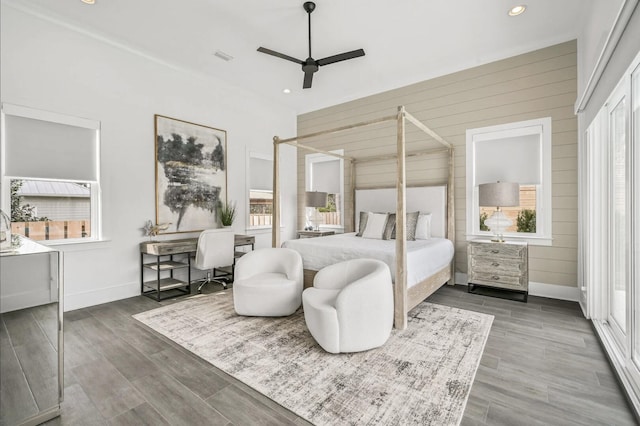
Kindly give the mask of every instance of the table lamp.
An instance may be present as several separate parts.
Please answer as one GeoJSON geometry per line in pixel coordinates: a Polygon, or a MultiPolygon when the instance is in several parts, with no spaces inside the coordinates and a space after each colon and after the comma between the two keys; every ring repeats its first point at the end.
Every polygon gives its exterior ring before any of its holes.
{"type": "Polygon", "coordinates": [[[314,209],[313,215],[310,221],[314,227],[316,231],[319,230],[319,225],[321,218],[318,213],[317,207],[326,207],[328,195],[327,192],[307,191],[305,194],[305,205],[314,209]]]}
{"type": "Polygon", "coordinates": [[[483,207],[496,207],[496,210],[489,219],[485,220],[485,224],[493,231],[494,235],[493,242],[504,242],[503,234],[503,230],[514,224],[509,218],[505,216],[501,209],[503,207],[508,207],[519,206],[519,183],[498,182],[494,183],[479,184],[479,205],[483,207]]]}

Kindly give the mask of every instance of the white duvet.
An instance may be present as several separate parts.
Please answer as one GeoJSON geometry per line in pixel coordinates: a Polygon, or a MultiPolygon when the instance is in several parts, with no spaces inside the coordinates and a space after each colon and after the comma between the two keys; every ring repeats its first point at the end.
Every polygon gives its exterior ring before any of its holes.
{"type": "MultiPolygon", "coordinates": [[[[323,237],[292,240],[284,242],[282,246],[298,251],[302,256],[304,269],[319,270],[326,266],[346,260],[358,258],[372,258],[382,260],[389,266],[393,280],[395,281],[395,240],[381,240],[356,237],[354,232],[323,237]]],[[[449,264],[453,257],[454,251],[454,245],[448,239],[440,238],[432,238],[425,240],[407,241],[407,286],[410,287],[422,281],[449,264]]]]}

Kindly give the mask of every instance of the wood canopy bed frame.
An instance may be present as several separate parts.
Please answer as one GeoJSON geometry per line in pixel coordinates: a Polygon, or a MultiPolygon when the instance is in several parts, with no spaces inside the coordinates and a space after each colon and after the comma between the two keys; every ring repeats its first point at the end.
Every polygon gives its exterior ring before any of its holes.
{"type": "MultiPolygon", "coordinates": [[[[280,223],[279,147],[282,143],[311,151],[344,159],[350,163],[351,175],[351,189],[353,208],[352,226],[355,230],[355,217],[357,213],[355,207],[356,176],[355,169],[358,164],[372,161],[397,160],[397,173],[396,188],[397,192],[396,213],[396,256],[394,294],[394,324],[397,329],[407,328],[407,317],[409,311],[447,282],[453,285],[455,274],[455,254],[449,265],[414,286],[407,288],[406,203],[406,158],[448,152],[447,207],[446,237],[455,245],[454,170],[454,149],[452,145],[427,126],[406,111],[404,106],[399,106],[397,114],[345,126],[284,139],[274,136],[273,141],[274,150],[273,191],[273,223],[280,223]],[[357,158],[341,155],[302,144],[298,141],[392,121],[397,122],[396,154],[357,158]],[[441,145],[441,147],[407,153],[405,143],[405,128],[407,120],[441,145]]],[[[272,247],[281,247],[279,226],[273,226],[272,231],[272,247]]]]}

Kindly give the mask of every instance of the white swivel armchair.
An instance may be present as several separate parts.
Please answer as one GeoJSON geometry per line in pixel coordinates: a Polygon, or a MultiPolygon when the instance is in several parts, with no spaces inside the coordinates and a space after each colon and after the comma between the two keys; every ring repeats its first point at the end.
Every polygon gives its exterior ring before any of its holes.
{"type": "Polygon", "coordinates": [[[234,307],[237,314],[247,316],[287,316],[292,314],[300,307],[303,287],[303,269],[302,260],[298,252],[284,248],[264,248],[247,253],[237,261],[233,291],[234,307]]]}
{"type": "Polygon", "coordinates": [[[353,259],[326,267],[319,271],[314,278],[314,287],[307,288],[303,294],[303,305],[305,320],[310,333],[324,350],[331,353],[358,352],[381,346],[389,339],[393,323],[394,300],[390,270],[384,262],[373,259],[353,259]]]}
{"type": "Polygon", "coordinates": [[[195,261],[193,267],[199,270],[206,270],[207,274],[205,278],[199,281],[198,292],[201,292],[202,287],[207,283],[216,282],[221,283],[225,289],[228,284],[221,280],[222,277],[229,277],[233,280],[234,251],[235,241],[235,237],[234,232],[230,229],[225,228],[221,229],[213,229],[202,231],[198,240],[195,261]],[[231,273],[217,270],[230,265],[232,269],[231,273]],[[222,272],[219,276],[216,274],[222,272]]]}

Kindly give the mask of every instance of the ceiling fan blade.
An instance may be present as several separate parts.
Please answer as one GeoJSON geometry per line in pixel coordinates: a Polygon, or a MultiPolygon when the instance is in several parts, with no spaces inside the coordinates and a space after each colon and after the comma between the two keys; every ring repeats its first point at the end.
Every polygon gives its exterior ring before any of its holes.
{"type": "Polygon", "coordinates": [[[326,65],[346,60],[358,57],[364,56],[365,54],[364,49],[358,49],[356,50],[339,54],[324,58],[317,61],[317,65],[320,66],[326,65]]]}
{"type": "Polygon", "coordinates": [[[312,84],[313,76],[314,72],[310,71],[306,72],[305,72],[304,76],[303,89],[306,89],[311,88],[312,84]]]}
{"type": "Polygon", "coordinates": [[[263,47],[259,47],[256,51],[284,59],[301,65],[304,64],[304,61],[295,58],[275,51],[263,47]]]}

